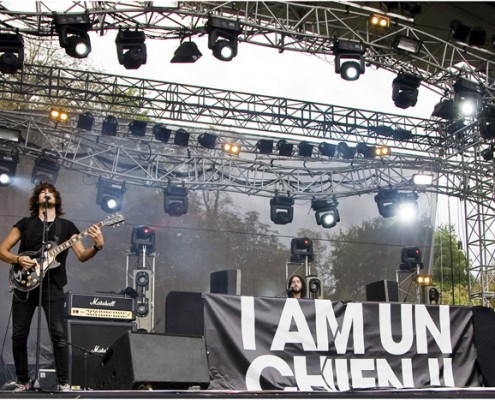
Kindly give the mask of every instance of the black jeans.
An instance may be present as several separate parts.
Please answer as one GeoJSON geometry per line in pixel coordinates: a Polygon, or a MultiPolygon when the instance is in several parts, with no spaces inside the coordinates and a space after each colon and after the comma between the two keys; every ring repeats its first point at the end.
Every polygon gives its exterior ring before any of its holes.
{"type": "MultiPolygon", "coordinates": [[[[45,280],[43,286],[42,306],[44,311],[51,339],[56,371],[59,384],[63,384],[68,383],[68,353],[65,326],[64,294],[62,289],[53,282],[45,280]]],[[[12,319],[13,323],[12,334],[12,344],[13,354],[17,377],[18,382],[25,383],[29,381],[28,359],[27,342],[34,313],[37,308],[39,301],[39,287],[27,293],[14,290],[13,300],[12,319]]]]}

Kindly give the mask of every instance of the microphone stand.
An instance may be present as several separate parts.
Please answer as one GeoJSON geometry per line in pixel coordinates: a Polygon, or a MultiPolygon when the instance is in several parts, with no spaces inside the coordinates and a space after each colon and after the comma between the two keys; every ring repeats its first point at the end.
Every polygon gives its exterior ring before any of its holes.
{"type": "Polygon", "coordinates": [[[48,202],[51,196],[45,195],[45,207],[43,211],[43,230],[42,235],[41,254],[39,260],[40,270],[39,277],[40,281],[39,286],[38,313],[37,328],[36,362],[35,363],[35,378],[33,384],[33,388],[37,390],[42,389],[39,380],[40,365],[41,339],[41,329],[42,307],[43,284],[44,274],[43,266],[45,261],[45,250],[47,242],[48,230],[48,214],[47,216],[48,202]]]}

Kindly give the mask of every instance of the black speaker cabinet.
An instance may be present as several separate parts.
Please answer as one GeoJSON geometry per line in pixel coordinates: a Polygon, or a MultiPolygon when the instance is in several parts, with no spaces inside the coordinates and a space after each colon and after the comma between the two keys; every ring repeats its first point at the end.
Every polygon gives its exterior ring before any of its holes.
{"type": "Polygon", "coordinates": [[[67,336],[69,344],[69,381],[72,386],[80,386],[82,389],[91,388],[94,383],[93,377],[98,364],[100,364],[107,349],[116,339],[126,332],[134,329],[134,323],[130,322],[120,322],[89,320],[85,320],[67,319],[67,336]]]}
{"type": "Polygon", "coordinates": [[[212,272],[210,275],[210,293],[222,294],[237,295],[241,295],[241,270],[237,269],[230,270],[223,270],[212,272]]]}
{"type": "Polygon", "coordinates": [[[175,389],[187,389],[193,386],[198,386],[202,389],[206,389],[209,384],[209,375],[204,338],[200,337],[146,333],[128,332],[120,337],[111,345],[96,372],[97,382],[95,390],[175,389]]]}
{"type": "Polygon", "coordinates": [[[204,336],[204,301],[202,297],[202,293],[198,292],[171,291],[166,297],[165,318],[165,332],[169,334],[174,334],[200,336],[204,336]]]}
{"type": "Polygon", "coordinates": [[[366,285],[366,297],[367,301],[392,302],[399,302],[398,287],[398,283],[395,281],[383,280],[375,282],[366,285]]]}

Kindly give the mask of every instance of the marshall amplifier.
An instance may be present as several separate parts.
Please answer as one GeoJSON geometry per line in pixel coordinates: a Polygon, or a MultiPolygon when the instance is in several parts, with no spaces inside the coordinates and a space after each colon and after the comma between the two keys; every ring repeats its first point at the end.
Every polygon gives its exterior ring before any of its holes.
{"type": "Polygon", "coordinates": [[[65,302],[66,313],[69,318],[101,319],[110,320],[131,321],[135,319],[134,308],[134,299],[128,296],[116,294],[79,294],[67,292],[65,302]]]}
{"type": "Polygon", "coordinates": [[[67,319],[67,332],[69,356],[69,381],[72,386],[82,389],[92,389],[94,384],[95,376],[94,378],[95,371],[101,363],[107,350],[116,339],[127,332],[135,330],[135,324],[131,322],[119,322],[73,319],[67,319]]]}

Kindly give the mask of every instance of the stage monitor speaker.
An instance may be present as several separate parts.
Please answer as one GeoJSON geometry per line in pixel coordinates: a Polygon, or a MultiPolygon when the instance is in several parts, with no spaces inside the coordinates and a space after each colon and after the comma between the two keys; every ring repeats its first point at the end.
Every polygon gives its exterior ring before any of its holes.
{"type": "Polygon", "coordinates": [[[398,287],[398,283],[394,281],[383,280],[375,282],[366,285],[366,297],[367,301],[392,302],[399,302],[398,287]]]}
{"type": "Polygon", "coordinates": [[[204,301],[200,292],[192,292],[172,291],[166,296],[165,319],[165,332],[169,334],[204,336],[204,301]]]}
{"type": "Polygon", "coordinates": [[[212,272],[210,275],[210,293],[237,295],[241,295],[241,270],[237,269],[233,269],[231,270],[224,270],[212,272]]]}
{"type": "Polygon", "coordinates": [[[207,388],[209,384],[209,372],[207,362],[205,342],[203,337],[126,332],[111,345],[96,372],[97,381],[96,390],[114,390],[175,389],[184,390],[194,387],[207,388]]]}
{"type": "Polygon", "coordinates": [[[67,319],[67,330],[69,357],[69,381],[72,386],[78,386],[82,389],[91,389],[94,383],[93,378],[97,366],[101,361],[106,351],[113,342],[119,337],[126,332],[134,329],[134,323],[130,322],[121,322],[67,319]]]}

